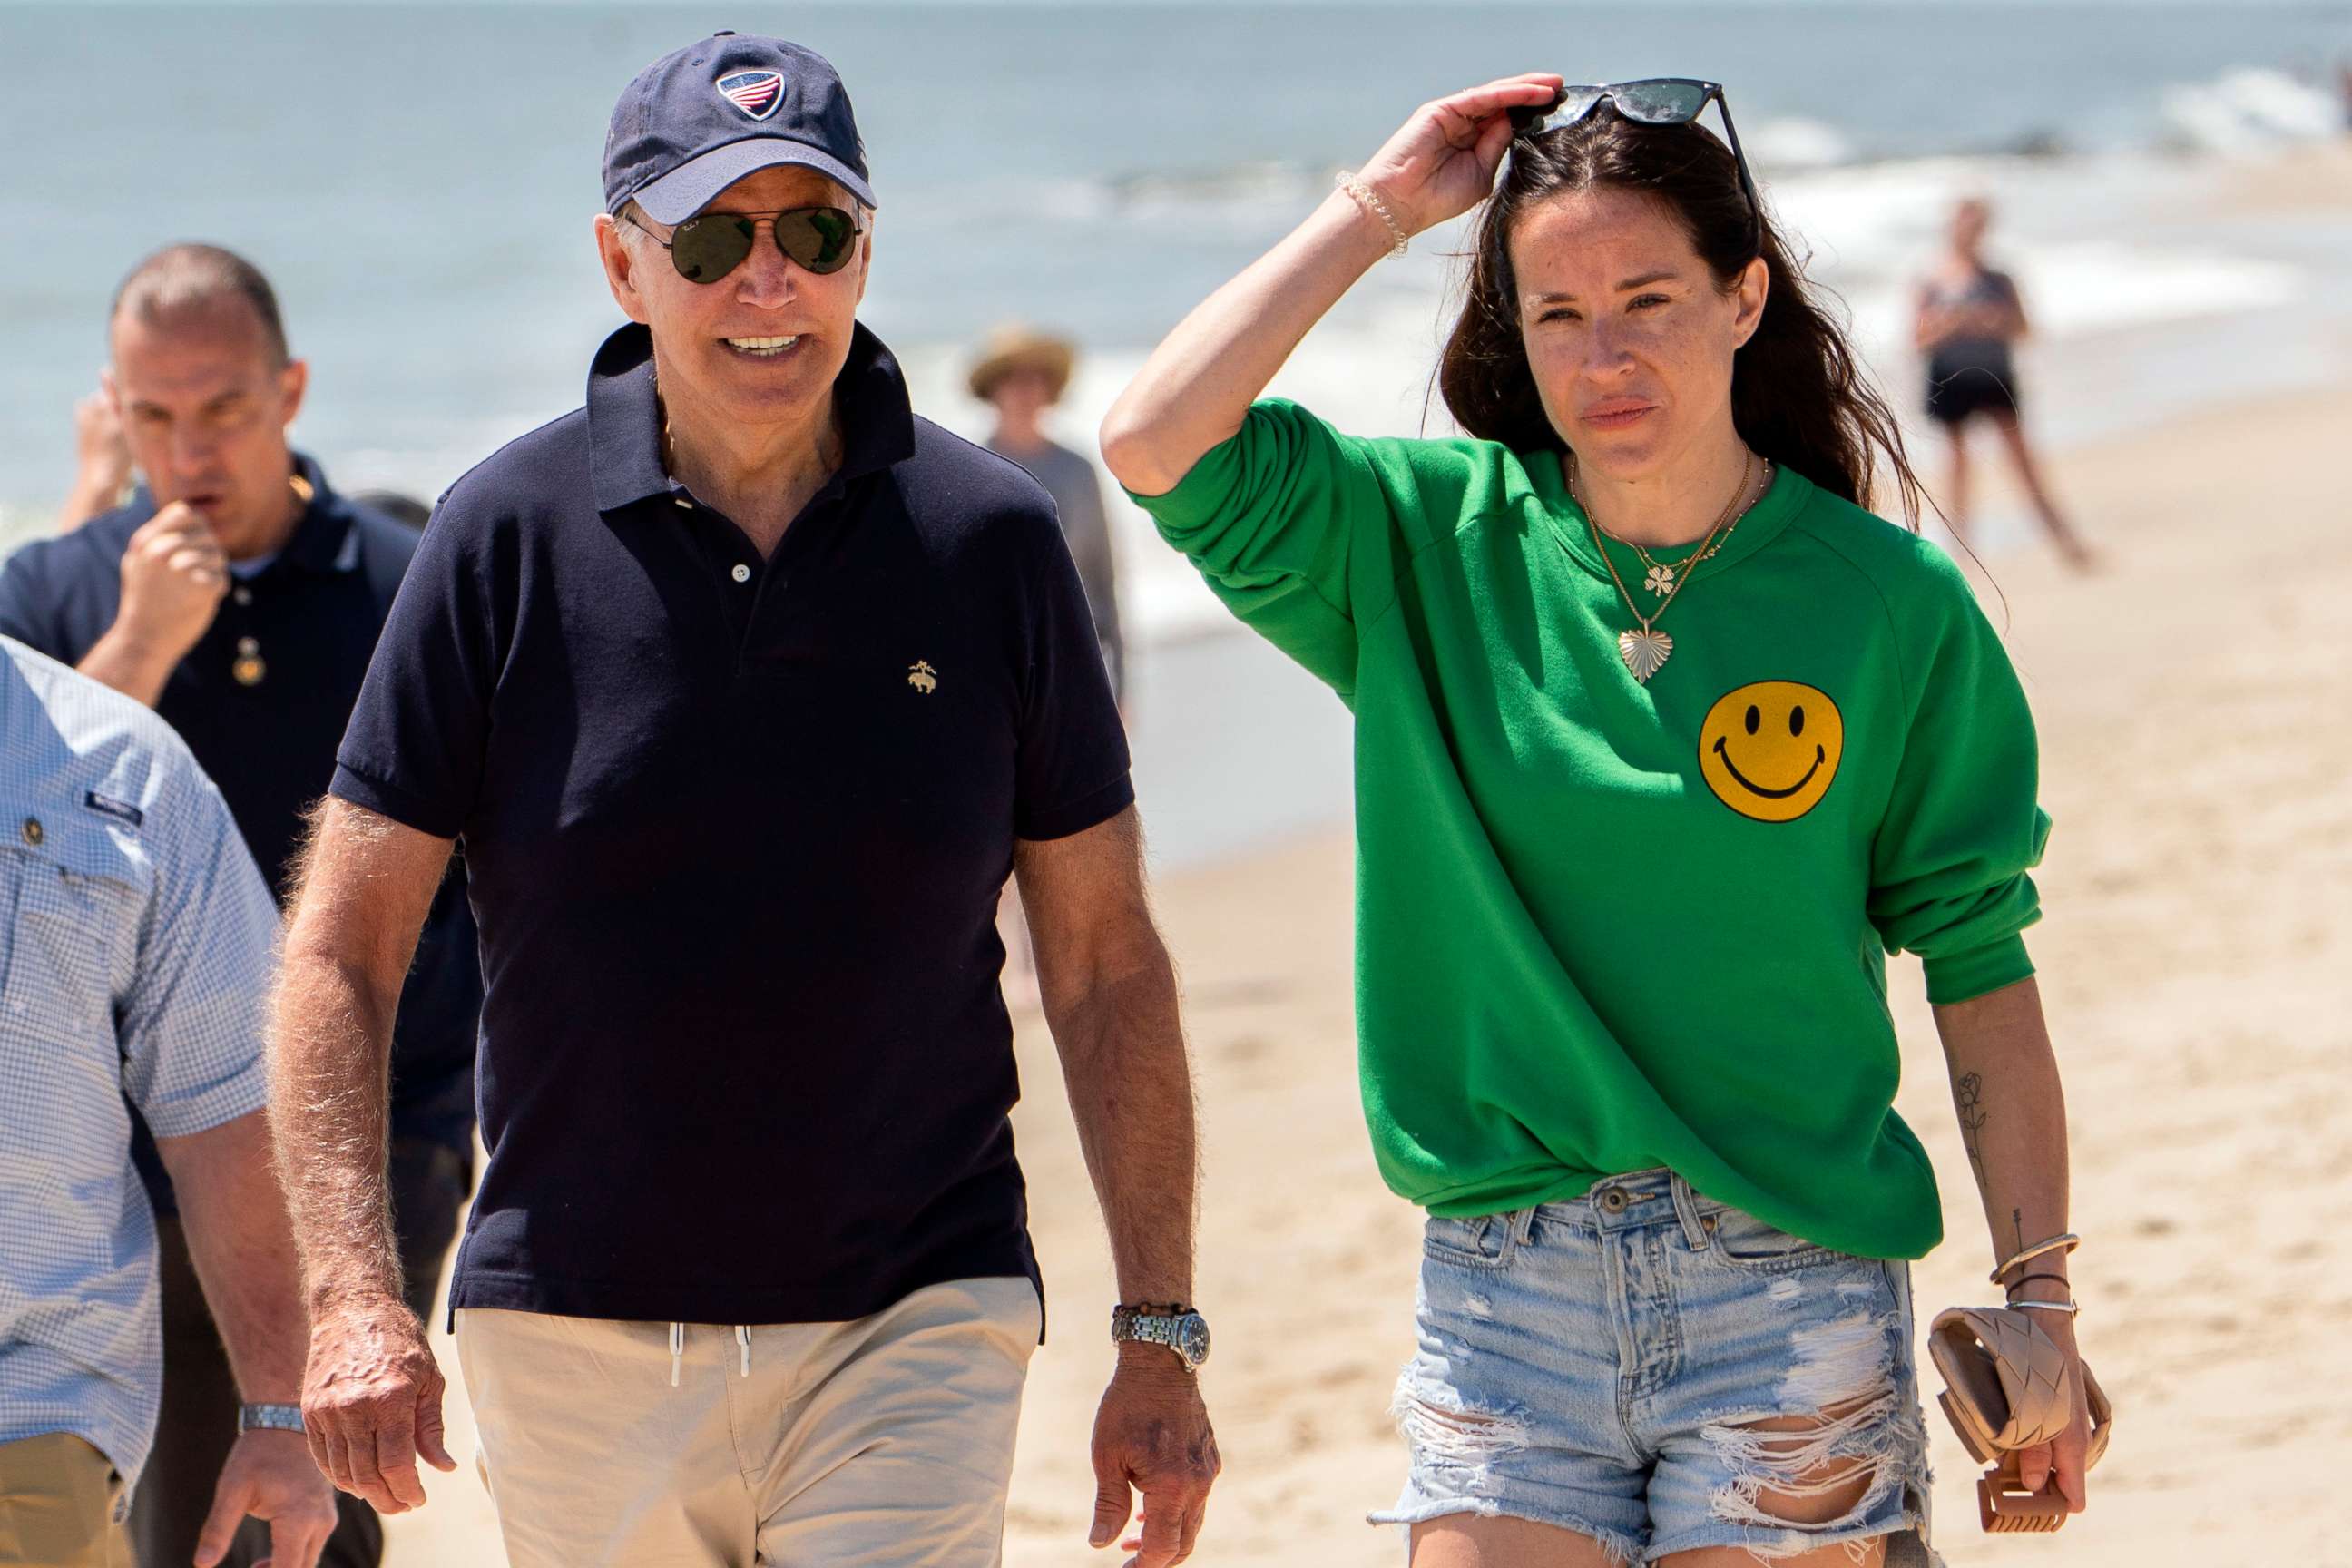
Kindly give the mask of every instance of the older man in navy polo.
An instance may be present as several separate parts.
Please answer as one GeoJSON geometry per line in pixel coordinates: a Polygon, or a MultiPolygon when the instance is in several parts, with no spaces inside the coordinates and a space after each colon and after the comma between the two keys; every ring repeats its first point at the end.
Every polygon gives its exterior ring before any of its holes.
{"type": "Polygon", "coordinates": [[[1190,1552],[1218,1459],[1192,1374],[1208,1344],[1191,1297],[1195,1156],[1190,1078],[1169,962],[1146,908],[1128,754],[1080,585],[1045,493],[1023,471],[913,416],[897,362],[856,317],[873,258],[875,198],[845,91],[823,58],[782,41],[719,34],[648,67],[614,112],[595,241],[625,325],[593,357],[585,407],[506,447],[442,498],[355,709],[292,923],[275,1043],[280,1142],[315,1317],[305,1408],[318,1457],[337,1483],[391,1510],[425,1501],[415,1457],[444,1468],[438,1370],[396,1290],[379,1185],[383,1044],[409,944],[455,840],[465,843],[488,979],[480,1083],[488,1161],[452,1285],[457,1345],[509,1557],[516,1563],[994,1564],[1020,1394],[1044,1318],[1007,1114],[1018,1094],[992,912],[1009,873],[1023,884],[1045,1003],[1118,1264],[1119,1356],[1095,1431],[1094,1544],[1116,1542],[1143,1492],[1140,1561],[1158,1568],[1190,1552]]]}
{"type": "MultiPolygon", "coordinates": [[[[119,287],[108,325],[111,363],[104,382],[144,484],[131,503],[16,552],[0,571],[0,630],[152,708],[179,732],[224,794],[246,844],[281,902],[289,897],[304,813],[329,784],[337,748],[395,589],[417,543],[417,531],[338,495],[316,463],[289,450],[287,429],[303,405],[308,367],[290,353],[274,289],[248,260],[214,246],[182,243],[143,259],[119,287]]],[[[426,922],[399,1023],[393,1062],[389,1172],[406,1295],[427,1312],[471,1178],[473,1057],[481,995],[474,934],[460,877],[451,877],[426,922]]],[[[134,1123],[133,1152],[157,1211],[166,1379],[156,1446],[132,1510],[130,1533],[143,1563],[188,1561],[235,1431],[236,1390],[195,1271],[171,1183],[144,1126],[134,1123]]],[[[347,1499],[325,1559],[331,1568],[368,1568],[382,1559],[382,1526],[358,1500],[347,1499]]],[[[266,1535],[248,1526],[229,1554],[230,1568],[245,1568],[268,1555],[266,1535]]]]}

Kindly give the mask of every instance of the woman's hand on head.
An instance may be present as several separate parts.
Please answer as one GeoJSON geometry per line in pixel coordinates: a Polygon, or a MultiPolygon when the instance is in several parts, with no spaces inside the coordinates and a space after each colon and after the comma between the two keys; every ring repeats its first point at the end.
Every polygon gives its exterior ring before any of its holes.
{"type": "Polygon", "coordinates": [[[1553,73],[1530,73],[1489,82],[1422,105],[1360,172],[1360,176],[1382,199],[1409,234],[1416,234],[1465,212],[1491,193],[1496,170],[1511,139],[1510,109],[1549,104],[1565,79],[1553,73]]]}

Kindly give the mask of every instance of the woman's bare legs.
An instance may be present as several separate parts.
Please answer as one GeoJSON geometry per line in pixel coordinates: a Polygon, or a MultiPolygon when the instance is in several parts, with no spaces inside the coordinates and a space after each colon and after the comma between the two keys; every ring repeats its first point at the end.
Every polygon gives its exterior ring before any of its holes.
{"type": "MultiPolygon", "coordinates": [[[[1881,1538],[1855,1544],[1853,1552],[1845,1544],[1832,1545],[1790,1556],[1769,1559],[1774,1568],[1883,1568],[1885,1553],[1885,1539],[1881,1538]]],[[[1756,1568],[1759,1559],[1744,1547],[1726,1547],[1676,1553],[1659,1560],[1657,1568],[1756,1568]]]]}
{"type": "Polygon", "coordinates": [[[1955,538],[1966,545],[1969,516],[1969,469],[1965,421],[1947,423],[1944,426],[1948,440],[1947,481],[1941,505],[1944,521],[1955,538]]]}
{"type": "MultiPolygon", "coordinates": [[[[1428,1521],[1412,1527],[1410,1568],[1620,1568],[1597,1541],[1575,1532],[1519,1519],[1464,1514],[1428,1521]]],[[[1860,1556],[1844,1542],[1772,1561],[1774,1568],[1882,1568],[1886,1546],[1884,1538],[1860,1544],[1860,1556]]],[[[1742,1546],[1679,1552],[1660,1561],[1659,1568],[1754,1568],[1758,1559],[1742,1546]]]]}
{"type": "Polygon", "coordinates": [[[1410,1568],[1620,1568],[1595,1539],[1576,1532],[1520,1519],[1465,1514],[1447,1516],[1412,1527],[1410,1568]]]}
{"type": "Polygon", "coordinates": [[[2070,563],[2084,570],[2095,564],[2095,556],[2055,507],[2045,488],[2017,415],[2013,411],[1998,409],[1988,411],[2006,447],[2015,470],[2045,530],[2070,563]]]}

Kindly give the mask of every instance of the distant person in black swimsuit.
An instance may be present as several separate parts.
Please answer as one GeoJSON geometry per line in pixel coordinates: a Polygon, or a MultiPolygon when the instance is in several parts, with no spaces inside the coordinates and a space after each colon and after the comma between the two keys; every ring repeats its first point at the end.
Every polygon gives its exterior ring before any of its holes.
{"type": "Polygon", "coordinates": [[[1958,203],[1951,220],[1949,249],[1918,291],[1914,341],[1927,361],[1927,412],[1949,436],[1951,460],[1942,510],[1956,534],[1966,537],[1969,488],[1967,428],[1973,416],[1986,416],[1999,432],[2033,508],[2059,550],[2078,568],[2092,565],[2093,553],[2058,511],[2044,487],[2020,423],[2012,347],[2029,330],[2021,297],[2012,278],[1984,264],[1981,244],[1990,222],[1990,205],[1979,197],[1958,203]]]}

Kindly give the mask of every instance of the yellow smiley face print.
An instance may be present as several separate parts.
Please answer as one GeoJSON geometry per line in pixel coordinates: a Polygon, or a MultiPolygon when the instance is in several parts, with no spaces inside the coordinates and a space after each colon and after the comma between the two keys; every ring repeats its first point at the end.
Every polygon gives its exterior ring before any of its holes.
{"type": "Polygon", "coordinates": [[[1727,693],[1713,705],[1702,724],[1699,739],[1701,773],[1718,799],[1742,816],[1769,824],[1793,821],[1815,808],[1830,788],[1843,757],[1843,721],[1833,700],[1818,689],[1797,682],[1774,680],[1751,683],[1727,693]]]}

